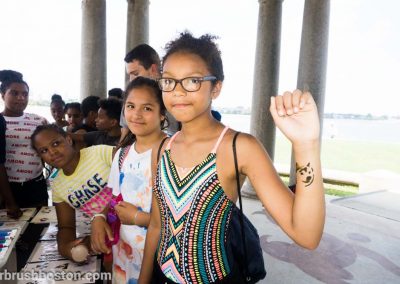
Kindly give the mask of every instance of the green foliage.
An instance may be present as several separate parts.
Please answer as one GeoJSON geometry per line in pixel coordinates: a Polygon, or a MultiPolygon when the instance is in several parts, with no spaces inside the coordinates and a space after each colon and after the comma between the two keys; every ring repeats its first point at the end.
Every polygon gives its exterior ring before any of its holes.
{"type": "Polygon", "coordinates": [[[343,184],[339,185],[340,184],[334,184],[324,183],[325,194],[343,197],[348,196],[356,195],[358,192],[358,187],[356,186],[347,185],[343,184]]]}
{"type": "MultiPolygon", "coordinates": [[[[350,196],[354,195],[358,193],[358,188],[359,187],[345,184],[336,184],[324,183],[325,194],[337,196],[342,197],[350,196]]],[[[281,178],[286,185],[288,185],[289,179],[290,178],[286,175],[280,175],[281,178]]]]}

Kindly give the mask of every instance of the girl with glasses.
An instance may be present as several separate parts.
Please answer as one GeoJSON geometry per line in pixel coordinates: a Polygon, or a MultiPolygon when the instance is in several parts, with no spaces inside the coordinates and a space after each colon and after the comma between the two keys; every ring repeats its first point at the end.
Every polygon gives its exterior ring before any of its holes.
{"type": "MultiPolygon", "coordinates": [[[[163,59],[161,80],[157,80],[163,92],[163,99],[167,109],[182,125],[182,130],[178,132],[168,141],[157,168],[150,222],[148,229],[144,258],[139,283],[215,283],[245,283],[229,263],[224,235],[229,226],[232,209],[238,199],[232,143],[235,132],[213,118],[211,111],[212,101],[219,97],[224,77],[221,56],[212,36],[206,34],[197,39],[187,32],[166,45],[166,53],[163,59]]],[[[236,144],[239,172],[242,180],[248,177],[264,207],[276,221],[279,226],[298,244],[306,248],[313,249],[318,246],[323,231],[325,211],[319,152],[319,124],[316,106],[311,94],[296,90],[271,99],[271,113],[277,126],[291,142],[299,169],[307,167],[310,178],[304,178],[301,171],[297,171],[297,190],[295,196],[284,184],[277,173],[266,151],[256,138],[248,134],[239,134],[236,144]]]]}

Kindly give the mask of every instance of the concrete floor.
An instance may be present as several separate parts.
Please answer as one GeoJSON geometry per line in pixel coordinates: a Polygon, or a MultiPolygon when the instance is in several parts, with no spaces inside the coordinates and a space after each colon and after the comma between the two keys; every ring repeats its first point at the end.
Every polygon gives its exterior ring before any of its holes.
{"type": "Polygon", "coordinates": [[[267,276],[261,283],[400,283],[400,220],[392,217],[398,215],[392,211],[400,207],[400,194],[395,194],[387,198],[379,196],[377,204],[373,204],[373,198],[369,197],[367,199],[362,195],[351,200],[347,199],[336,199],[327,195],[326,198],[327,212],[324,233],[319,247],[313,251],[302,249],[286,236],[264,211],[260,202],[252,199],[244,198],[244,212],[258,229],[264,254],[267,276]],[[351,208],[351,202],[357,205],[351,208]],[[389,203],[384,205],[381,200],[389,203]],[[368,201],[363,203],[363,199],[368,201]]]}

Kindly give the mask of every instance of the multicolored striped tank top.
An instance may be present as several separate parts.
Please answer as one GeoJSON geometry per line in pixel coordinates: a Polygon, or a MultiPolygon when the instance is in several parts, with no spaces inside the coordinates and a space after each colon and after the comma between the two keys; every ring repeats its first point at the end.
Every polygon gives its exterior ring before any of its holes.
{"type": "Polygon", "coordinates": [[[171,143],[179,132],[171,138],[161,159],[158,167],[155,188],[156,196],[160,205],[161,223],[161,233],[157,251],[157,261],[166,277],[177,283],[213,283],[226,277],[230,272],[226,249],[225,248],[226,236],[232,210],[233,202],[228,199],[221,186],[216,171],[216,152],[219,145],[228,128],[225,127],[213,149],[203,161],[192,169],[183,179],[179,176],[177,167],[172,160],[170,149],[171,143]]]}

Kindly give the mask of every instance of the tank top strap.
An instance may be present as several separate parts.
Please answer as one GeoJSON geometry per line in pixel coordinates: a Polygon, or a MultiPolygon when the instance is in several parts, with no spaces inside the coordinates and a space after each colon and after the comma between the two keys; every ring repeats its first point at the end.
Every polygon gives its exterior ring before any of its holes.
{"type": "Polygon", "coordinates": [[[214,147],[211,152],[212,153],[216,153],[217,149],[218,149],[219,145],[221,142],[225,134],[229,128],[230,127],[226,126],[225,127],[221,133],[214,147]]]}
{"type": "Polygon", "coordinates": [[[171,146],[172,141],[173,141],[180,132],[181,131],[177,131],[170,139],[165,149],[165,150],[169,150],[171,146]]]}

